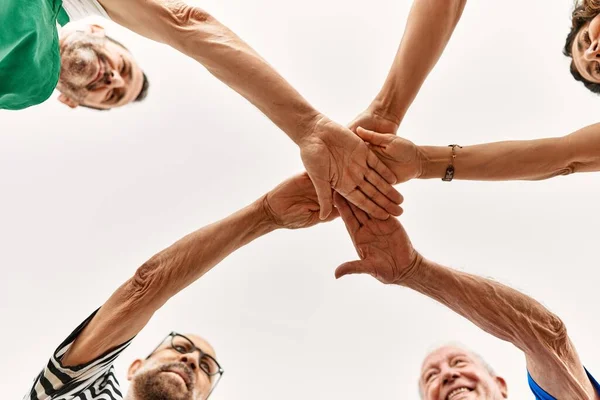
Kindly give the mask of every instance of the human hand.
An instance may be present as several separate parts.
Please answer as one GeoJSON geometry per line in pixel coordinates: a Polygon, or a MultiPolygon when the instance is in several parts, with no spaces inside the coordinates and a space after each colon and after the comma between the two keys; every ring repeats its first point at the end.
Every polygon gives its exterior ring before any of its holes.
{"type": "Polygon", "coordinates": [[[413,247],[403,227],[397,219],[392,217],[384,221],[371,218],[365,213],[347,201],[335,193],[334,201],[361,260],[348,262],[339,266],[335,272],[336,279],[349,274],[369,274],[384,284],[399,284],[412,274],[420,265],[422,257],[413,247]]]}
{"type": "Polygon", "coordinates": [[[381,161],[393,171],[397,179],[397,183],[401,183],[415,178],[419,178],[423,173],[425,158],[418,146],[408,140],[392,134],[379,133],[359,127],[356,130],[357,135],[367,143],[372,151],[378,156],[381,161]]]}
{"type": "Polygon", "coordinates": [[[320,209],[315,189],[313,184],[307,173],[302,173],[286,180],[269,192],[263,198],[263,207],[268,217],[275,226],[290,229],[295,229],[311,227],[321,222],[331,221],[339,216],[338,210],[334,209],[325,220],[319,220],[319,213],[320,209]]]}
{"type": "Polygon", "coordinates": [[[320,206],[320,218],[325,219],[333,209],[332,198],[332,188],[338,192],[356,206],[378,219],[385,219],[391,215],[399,215],[403,212],[399,206],[403,199],[399,192],[395,190],[392,186],[396,179],[393,173],[368,147],[363,141],[348,129],[322,116],[314,125],[310,134],[299,143],[301,150],[301,156],[307,171],[315,187],[320,206]]]}
{"type": "Polygon", "coordinates": [[[384,132],[394,134],[396,134],[400,124],[393,119],[387,117],[373,109],[369,108],[358,115],[348,126],[349,129],[356,133],[358,127],[377,132],[384,132]]]}

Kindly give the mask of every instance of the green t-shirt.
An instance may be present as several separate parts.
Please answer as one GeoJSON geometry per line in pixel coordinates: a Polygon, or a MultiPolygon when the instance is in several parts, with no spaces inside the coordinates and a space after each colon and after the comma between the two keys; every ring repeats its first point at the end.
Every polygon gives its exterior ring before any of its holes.
{"type": "Polygon", "coordinates": [[[56,86],[60,73],[60,58],[57,25],[57,21],[62,25],[68,22],[68,17],[62,8],[62,0],[0,0],[0,109],[18,110],[42,103],[49,98],[56,86]]]}

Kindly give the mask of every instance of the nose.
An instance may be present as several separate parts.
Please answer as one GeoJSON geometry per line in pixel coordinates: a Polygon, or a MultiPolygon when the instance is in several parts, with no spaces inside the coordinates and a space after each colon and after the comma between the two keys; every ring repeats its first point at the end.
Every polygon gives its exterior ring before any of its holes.
{"type": "Polygon", "coordinates": [[[186,364],[191,370],[195,372],[198,366],[196,360],[193,356],[192,354],[184,354],[180,356],[180,361],[186,364]]]}
{"type": "Polygon", "coordinates": [[[125,83],[123,78],[119,73],[119,72],[115,70],[111,70],[106,72],[105,71],[104,82],[107,88],[120,88],[125,86],[125,83]]]}
{"type": "Polygon", "coordinates": [[[454,381],[460,377],[460,375],[457,371],[453,370],[447,370],[442,373],[441,379],[442,377],[442,383],[445,385],[453,383],[454,381]]]}
{"type": "Polygon", "coordinates": [[[594,40],[586,50],[584,54],[584,58],[588,61],[597,60],[600,56],[600,43],[598,40],[594,40]]]}

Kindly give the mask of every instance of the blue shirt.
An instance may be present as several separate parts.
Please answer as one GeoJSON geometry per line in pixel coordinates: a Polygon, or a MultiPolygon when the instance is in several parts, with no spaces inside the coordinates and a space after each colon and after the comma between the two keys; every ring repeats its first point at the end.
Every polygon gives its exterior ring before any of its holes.
{"type": "MultiPolygon", "coordinates": [[[[528,372],[528,377],[529,385],[532,391],[536,397],[536,400],[557,400],[545,391],[536,383],[528,372]]],[[[596,391],[596,392],[600,394],[600,385],[586,369],[586,371],[589,379],[592,383],[596,391]]]]}

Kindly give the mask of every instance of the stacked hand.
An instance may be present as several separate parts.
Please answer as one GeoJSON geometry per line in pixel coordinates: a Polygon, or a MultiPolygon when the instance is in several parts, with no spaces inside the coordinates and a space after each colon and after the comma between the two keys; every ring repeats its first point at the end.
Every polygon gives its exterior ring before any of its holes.
{"type": "Polygon", "coordinates": [[[320,218],[325,219],[331,212],[333,208],[332,197],[332,188],[343,196],[360,209],[379,219],[385,219],[391,215],[399,215],[403,212],[399,205],[403,200],[401,194],[391,186],[397,181],[395,175],[369,148],[363,141],[348,129],[331,121],[325,117],[321,117],[314,125],[310,134],[300,142],[301,156],[307,171],[315,187],[320,207],[320,218]]]}
{"type": "Polygon", "coordinates": [[[379,133],[359,127],[356,130],[357,135],[369,145],[371,151],[375,153],[383,163],[393,171],[397,179],[397,183],[401,183],[416,178],[420,177],[423,173],[425,162],[425,158],[422,154],[418,146],[410,141],[397,136],[393,134],[379,133]]]}
{"type": "Polygon", "coordinates": [[[268,193],[263,198],[263,205],[265,212],[270,220],[275,226],[290,229],[307,228],[322,222],[331,221],[339,216],[338,210],[334,209],[324,221],[319,220],[320,208],[315,189],[307,173],[303,173],[286,180],[268,193]]]}
{"type": "Polygon", "coordinates": [[[414,249],[403,227],[396,218],[390,218],[384,221],[371,218],[365,213],[336,194],[334,201],[350,235],[360,260],[345,263],[339,266],[335,272],[336,279],[349,274],[369,274],[383,283],[388,284],[394,283],[398,284],[405,280],[420,264],[422,258],[414,249]]]}
{"type": "MultiPolygon", "coordinates": [[[[293,229],[310,227],[320,222],[333,220],[341,215],[361,260],[344,263],[336,269],[336,278],[351,274],[369,274],[385,284],[402,283],[419,265],[422,258],[414,249],[403,227],[396,218],[388,218],[388,214],[401,215],[402,209],[398,206],[402,201],[402,196],[390,185],[396,181],[403,182],[418,177],[422,174],[423,157],[418,147],[409,141],[391,134],[384,134],[364,129],[360,126],[368,120],[359,117],[354,121],[356,134],[325,118],[321,119],[315,126],[311,135],[301,143],[301,154],[308,172],[288,179],[267,194],[263,199],[263,206],[268,217],[276,226],[293,229]],[[339,193],[332,193],[331,187],[335,189],[339,193]]],[[[379,130],[386,127],[385,120],[375,121],[371,118],[372,126],[379,130]]],[[[393,128],[389,120],[386,128],[393,128]]]]}

